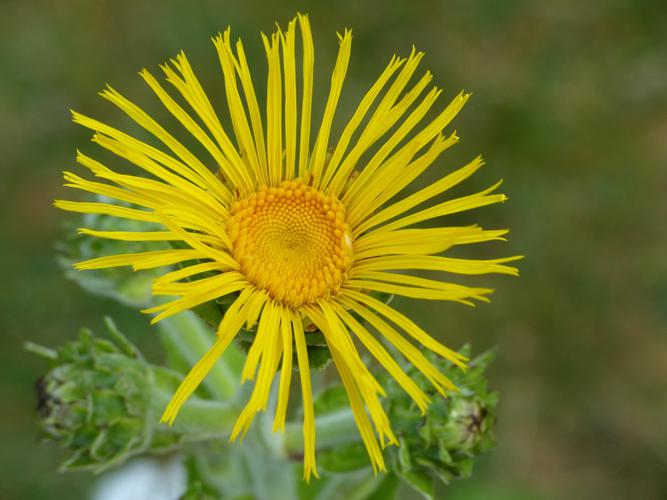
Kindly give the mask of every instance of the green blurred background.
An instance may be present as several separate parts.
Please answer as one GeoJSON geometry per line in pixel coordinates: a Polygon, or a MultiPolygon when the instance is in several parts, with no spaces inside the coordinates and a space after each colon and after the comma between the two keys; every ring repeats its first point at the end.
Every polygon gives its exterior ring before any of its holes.
{"type": "Polygon", "coordinates": [[[510,242],[473,250],[486,257],[522,253],[521,278],[486,278],[498,290],[491,304],[474,308],[403,301],[400,306],[453,347],[470,340],[477,351],[497,345],[500,351],[490,381],[502,394],[497,448],[477,463],[474,478],[451,486],[449,499],[667,499],[667,10],[665,1],[610,0],[604,1],[498,0],[321,2],[135,1],[5,1],[0,2],[0,125],[1,164],[0,199],[2,290],[0,297],[0,388],[3,403],[0,415],[0,496],[4,499],[85,498],[92,479],[86,474],[57,474],[60,451],[37,442],[33,384],[46,365],[21,350],[25,339],[56,346],[83,325],[101,330],[101,315],[110,313],[141,347],[155,353],[155,338],[144,334],[148,319],[109,300],[89,296],[63,278],[55,259],[54,244],[63,235],[63,214],[51,207],[52,198],[64,196],[60,171],[72,166],[76,146],[92,153],[88,132],[69,123],[69,108],[124,125],[119,112],[95,95],[106,82],[157,109],[136,72],[145,66],[153,70],[183,47],[212,94],[222,96],[221,76],[209,37],[229,25],[244,38],[251,61],[262,76],[265,67],[258,31],[272,32],[276,20],[284,26],[297,10],[311,13],[316,48],[318,103],[323,103],[336,48],[335,31],[351,26],[356,37],[337,128],[395,51],[406,56],[413,43],[427,54],[423,68],[430,68],[449,99],[463,88],[475,94],[454,125],[464,140],[439,160],[439,170],[452,169],[481,152],[489,164],[464,187],[467,193],[504,177],[508,203],[474,212],[456,220],[512,229],[510,242]]]}

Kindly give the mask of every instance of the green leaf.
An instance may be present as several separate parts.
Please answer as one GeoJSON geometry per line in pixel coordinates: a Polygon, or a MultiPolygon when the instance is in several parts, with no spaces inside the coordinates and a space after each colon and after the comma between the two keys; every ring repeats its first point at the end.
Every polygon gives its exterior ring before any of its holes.
{"type": "Polygon", "coordinates": [[[407,471],[405,472],[399,472],[398,475],[410,486],[416,491],[422,495],[426,500],[434,500],[434,492],[435,488],[433,479],[431,475],[425,472],[417,471],[407,471]]]}

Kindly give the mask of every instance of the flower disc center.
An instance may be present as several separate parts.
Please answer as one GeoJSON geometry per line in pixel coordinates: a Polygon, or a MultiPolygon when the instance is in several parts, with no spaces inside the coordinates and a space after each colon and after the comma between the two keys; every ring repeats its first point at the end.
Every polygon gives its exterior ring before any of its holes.
{"type": "Polygon", "coordinates": [[[233,203],[230,212],[231,216],[227,225],[227,232],[233,244],[233,254],[246,278],[257,287],[267,291],[272,298],[287,305],[296,307],[335,294],[343,283],[352,260],[352,241],[343,206],[334,196],[328,196],[296,179],[296,181],[284,181],[277,187],[262,187],[256,192],[233,203]]]}

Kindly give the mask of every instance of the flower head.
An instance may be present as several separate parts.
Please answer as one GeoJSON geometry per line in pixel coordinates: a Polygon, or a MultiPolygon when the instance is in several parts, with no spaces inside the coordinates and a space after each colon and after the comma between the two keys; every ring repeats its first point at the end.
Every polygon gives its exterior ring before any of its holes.
{"type": "Polygon", "coordinates": [[[366,93],[336,141],[330,134],[351,53],[351,31],[339,35],[339,50],[322,119],[317,127],[311,115],[314,65],[313,43],[307,16],[299,15],[285,30],[263,37],[268,63],[266,109],[263,117],[241,40],[233,44],[229,29],[213,40],[220,61],[233,136],[229,135],[183,52],[161,68],[180,97],[178,102],[147,69],[139,73],[164,106],[206,151],[207,158],[200,158],[142,109],[110,87],[101,93],[164,145],[159,148],[82,114],[74,113],[74,121],[94,131],[93,141],[139,168],[138,175],[123,174],[79,152],[77,161],[102,181],[90,181],[66,171],[66,185],[110,198],[111,202],[56,201],[56,206],[69,211],[109,215],[150,224],[146,231],[124,232],[81,229],[87,235],[126,241],[176,241],[172,248],[96,258],[75,264],[79,270],[131,266],[136,270],[181,265],[154,280],[153,294],[176,297],[148,310],[156,321],[227,295],[233,299],[218,327],[216,342],[184,379],[161,418],[172,424],[179,410],[242,328],[256,331],[242,374],[244,380],[255,380],[254,389],[232,432],[232,440],[246,433],[256,413],[266,408],[273,379],[280,370],[274,429],[284,428],[294,359],[298,365],[304,409],[305,476],[317,475],[315,460],[315,428],[305,326],[313,325],[322,332],[348,396],[361,436],[375,470],[385,469],[381,447],[398,443],[379,398],[386,393],[362,361],[354,338],[381,364],[424,412],[431,398],[402,368],[379,339],[392,344],[442,395],[456,388],[421,352],[425,348],[465,369],[466,358],[440,344],[411,320],[373,295],[378,292],[432,300],[449,300],[468,304],[485,299],[492,290],[410,275],[408,271],[423,270],[461,274],[518,273],[505,263],[516,257],[476,261],[438,255],[456,245],[503,239],[506,230],[485,230],[477,226],[418,228],[418,223],[506,200],[503,194],[493,194],[499,183],[476,194],[420,207],[473,174],[483,163],[480,157],[407,197],[402,192],[459,138],[443,132],[470,96],[461,92],[430,121],[423,120],[441,93],[435,87],[424,93],[432,78],[429,72],[412,82],[423,54],[414,51],[406,58],[392,57],[382,74],[366,93]],[[297,71],[297,37],[302,61],[297,71]],[[218,171],[207,168],[213,160],[218,171]]]}

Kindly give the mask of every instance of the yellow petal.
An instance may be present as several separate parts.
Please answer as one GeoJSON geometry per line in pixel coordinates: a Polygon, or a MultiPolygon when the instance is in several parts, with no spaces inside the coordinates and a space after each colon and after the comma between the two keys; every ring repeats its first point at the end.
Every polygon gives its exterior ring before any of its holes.
{"type": "Polygon", "coordinates": [[[311,115],[314,73],[314,53],[313,42],[308,15],[297,14],[302,38],[303,51],[302,72],[302,94],[301,117],[301,125],[299,147],[299,177],[305,179],[307,174],[309,158],[309,148],[311,133],[311,115]]]}
{"type": "Polygon", "coordinates": [[[346,310],[335,303],[332,303],[337,313],[341,318],[355,334],[368,350],[398,383],[413,399],[423,414],[428,406],[430,399],[406,373],[381,344],[350,314],[346,310]]]}
{"type": "Polygon", "coordinates": [[[281,319],[280,334],[282,338],[282,365],[278,398],[273,427],[274,432],[278,430],[284,431],[286,415],[288,404],[292,371],[292,323],[289,310],[285,308],[281,308],[281,319]]]}
{"type": "Polygon", "coordinates": [[[304,477],[308,482],[311,474],[318,478],[315,454],[315,444],[316,434],[314,418],[313,399],[309,364],[306,344],[302,321],[299,316],[292,314],[292,324],[297,354],[301,384],[304,418],[304,427],[303,431],[304,439],[304,477]]]}
{"type": "Polygon", "coordinates": [[[285,179],[290,180],[294,178],[296,173],[297,133],[297,93],[296,70],[295,43],[295,36],[296,18],[289,22],[287,31],[281,39],[281,43],[283,59],[284,88],[285,92],[284,113],[285,113],[284,124],[285,146],[285,179]]]}
{"type": "Polygon", "coordinates": [[[334,116],[344,81],[350,56],[352,37],[351,31],[345,30],[343,36],[339,35],[340,45],[338,55],[332,75],[330,91],[325,108],[323,118],[315,144],[312,155],[310,167],[310,171],[314,177],[315,186],[319,186],[324,168],[325,159],[328,147],[329,137],[334,116]]]}
{"type": "Polygon", "coordinates": [[[244,306],[253,293],[250,289],[243,291],[232,305],[228,308],[219,326],[217,338],[213,346],[196,364],[181,383],[165,410],[160,421],[172,425],[182,406],[196,389],[232,341],[245,319],[244,312],[244,306]]]}
{"type": "Polygon", "coordinates": [[[448,359],[461,368],[466,368],[464,361],[466,357],[444,346],[425,332],[408,318],[394,309],[380,301],[368,295],[356,291],[348,290],[344,290],[344,295],[360,303],[365,304],[384,316],[401,328],[409,335],[422,345],[427,348],[446,359],[448,359]]]}
{"type": "Polygon", "coordinates": [[[378,316],[362,305],[346,297],[340,297],[339,300],[343,305],[356,313],[381,333],[387,340],[391,344],[428,379],[437,391],[444,396],[446,395],[445,389],[452,391],[456,390],[456,388],[449,379],[445,376],[424,356],[420,350],[404,338],[392,327],[378,316]]]}

